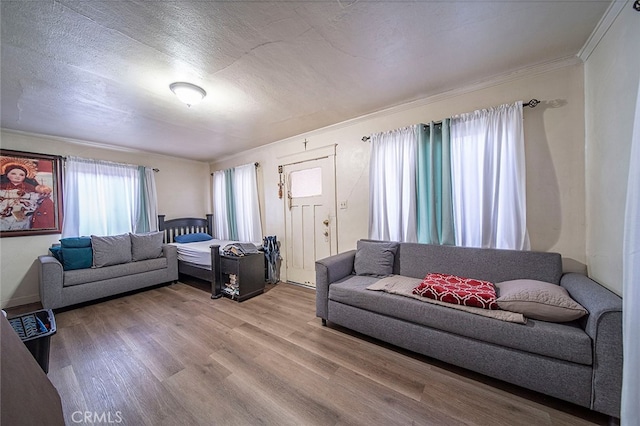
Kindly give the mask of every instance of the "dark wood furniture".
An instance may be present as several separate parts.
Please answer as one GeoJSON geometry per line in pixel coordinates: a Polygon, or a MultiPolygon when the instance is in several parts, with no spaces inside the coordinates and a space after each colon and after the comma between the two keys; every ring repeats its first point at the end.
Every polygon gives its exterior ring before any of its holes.
{"type": "MultiPolygon", "coordinates": [[[[220,245],[212,244],[210,248],[211,254],[211,268],[189,262],[178,260],[178,273],[203,280],[211,283],[212,298],[217,299],[223,295],[223,279],[229,280],[229,274],[235,274],[241,284],[238,296],[234,298],[240,302],[263,292],[265,284],[265,265],[264,254],[250,255],[242,257],[220,256],[220,245]]],[[[165,215],[158,215],[158,226],[160,231],[164,232],[164,243],[174,243],[176,236],[195,233],[206,233],[213,236],[213,215],[207,213],[206,218],[181,218],[165,220],[165,215]]]]}
{"type": "MultiPolygon", "coordinates": [[[[265,285],[264,274],[264,258],[263,254],[251,254],[240,257],[234,256],[220,256],[220,271],[222,287],[219,292],[240,302],[264,292],[265,285]]],[[[212,298],[217,298],[216,289],[212,287],[212,298]]]]}
{"type": "MultiPolygon", "coordinates": [[[[207,214],[206,219],[200,218],[181,218],[165,220],[165,215],[158,215],[158,227],[159,231],[164,232],[164,243],[174,243],[176,236],[195,233],[206,233],[212,236],[213,226],[213,215],[207,214]]],[[[178,270],[179,274],[183,274],[210,282],[213,286],[217,281],[219,284],[219,279],[216,275],[220,268],[214,268],[213,265],[218,265],[219,261],[219,251],[211,249],[212,268],[211,269],[192,263],[178,260],[178,270]]]]}

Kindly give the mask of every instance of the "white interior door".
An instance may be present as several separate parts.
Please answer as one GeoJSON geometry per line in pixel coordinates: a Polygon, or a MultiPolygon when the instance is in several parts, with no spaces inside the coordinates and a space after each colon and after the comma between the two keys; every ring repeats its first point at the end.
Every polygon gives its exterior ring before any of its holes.
{"type": "Polygon", "coordinates": [[[286,194],[285,200],[286,252],[286,272],[288,281],[311,286],[315,286],[315,261],[337,253],[335,183],[335,172],[334,155],[324,158],[306,161],[284,166],[284,171],[286,194]]]}

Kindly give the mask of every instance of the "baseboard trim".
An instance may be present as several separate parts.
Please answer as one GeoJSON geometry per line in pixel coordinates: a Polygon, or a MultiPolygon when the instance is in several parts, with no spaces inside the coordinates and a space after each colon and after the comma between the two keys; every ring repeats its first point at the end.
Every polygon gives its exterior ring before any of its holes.
{"type": "Polygon", "coordinates": [[[25,305],[33,303],[40,302],[40,297],[38,293],[34,295],[17,297],[6,299],[0,300],[0,308],[5,309],[10,308],[18,306],[25,305]]]}

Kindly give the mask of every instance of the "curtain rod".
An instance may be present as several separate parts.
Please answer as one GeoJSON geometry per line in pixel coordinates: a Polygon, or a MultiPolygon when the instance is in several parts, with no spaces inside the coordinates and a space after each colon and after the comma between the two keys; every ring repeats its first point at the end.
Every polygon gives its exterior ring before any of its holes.
{"type": "MultiPolygon", "coordinates": [[[[260,164],[259,162],[254,162],[254,167],[257,168],[261,165],[260,164]]],[[[211,176],[215,175],[213,174],[215,173],[210,173],[211,176]]]]}
{"type": "MultiPolygon", "coordinates": [[[[530,102],[523,103],[523,107],[530,106],[528,107],[533,108],[537,106],[540,102],[540,101],[534,98],[529,101],[530,102]]],[[[370,140],[370,136],[363,136],[361,140],[364,142],[368,142],[370,140]]],[[[441,121],[435,121],[434,124],[440,124],[443,122],[441,121]]]]}
{"type": "MultiPolygon", "coordinates": [[[[88,160],[97,161],[102,161],[110,163],[119,164],[130,166],[140,166],[128,163],[121,163],[108,160],[104,160],[92,159],[86,158],[88,160]]],[[[62,160],[66,162],[67,158],[67,156],[59,156],[62,160]]],[[[159,172],[161,170],[157,168],[155,168],[151,169],[155,172],[159,172]]],[[[81,157],[79,157],[77,158],[86,159],[82,157],[81,157]]]]}

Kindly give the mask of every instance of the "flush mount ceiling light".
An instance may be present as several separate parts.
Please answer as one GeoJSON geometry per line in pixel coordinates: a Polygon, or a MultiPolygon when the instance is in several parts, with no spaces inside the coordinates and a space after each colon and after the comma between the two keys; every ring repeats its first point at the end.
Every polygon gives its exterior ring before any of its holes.
{"type": "Polygon", "coordinates": [[[189,106],[194,105],[200,102],[206,95],[206,91],[200,87],[196,85],[190,83],[184,82],[177,82],[170,84],[170,90],[183,102],[189,106]]]}

